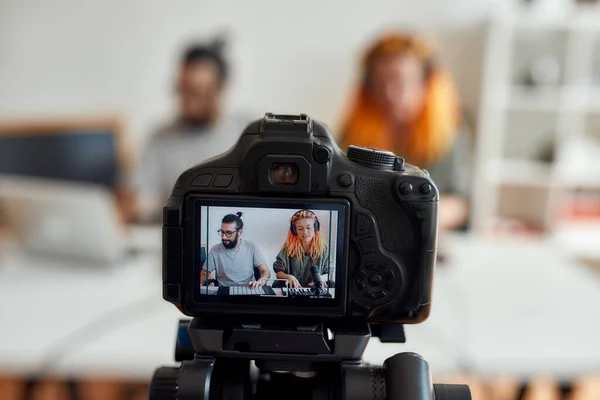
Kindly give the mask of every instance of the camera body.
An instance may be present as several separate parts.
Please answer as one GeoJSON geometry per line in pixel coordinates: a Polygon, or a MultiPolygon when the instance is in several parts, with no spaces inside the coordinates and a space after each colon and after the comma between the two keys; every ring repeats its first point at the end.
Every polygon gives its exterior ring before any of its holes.
{"type": "MultiPolygon", "coordinates": [[[[426,171],[405,163],[403,159],[389,152],[352,146],[345,153],[337,146],[331,133],[324,124],[305,115],[278,115],[267,113],[264,118],[250,121],[235,144],[226,152],[191,168],[181,174],[163,211],[163,298],[177,306],[187,316],[247,320],[262,318],[344,321],[357,320],[373,323],[420,323],[429,316],[437,243],[438,190],[426,171]],[[321,230],[328,230],[330,255],[330,286],[335,286],[335,296],[301,298],[262,296],[211,296],[201,281],[200,272],[207,266],[206,253],[213,248],[203,245],[210,237],[211,225],[222,222],[210,216],[210,210],[245,207],[263,212],[257,220],[266,223],[282,209],[291,217],[293,210],[317,210],[328,217],[328,221],[320,220],[321,230]]],[[[284,219],[280,225],[290,226],[290,219],[284,219]]]]}

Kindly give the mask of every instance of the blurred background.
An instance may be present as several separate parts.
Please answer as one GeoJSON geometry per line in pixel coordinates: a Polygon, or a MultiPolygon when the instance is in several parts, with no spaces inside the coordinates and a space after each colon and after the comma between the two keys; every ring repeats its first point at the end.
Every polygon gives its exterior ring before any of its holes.
{"type": "Polygon", "coordinates": [[[180,172],[231,147],[247,122],[268,112],[305,113],[328,124],[342,148],[351,143],[385,147],[430,172],[441,192],[439,254],[432,315],[424,324],[407,327],[407,344],[383,344],[373,338],[364,359],[377,364],[399,351],[417,351],[431,364],[434,381],[470,383],[474,399],[507,400],[600,399],[600,6],[595,0],[403,0],[327,2],[308,0],[291,4],[273,1],[95,1],[53,0],[42,2],[0,0],[0,399],[144,399],[154,368],[174,364],[173,353],[179,311],[161,299],[161,246],[160,209],[180,172]]]}

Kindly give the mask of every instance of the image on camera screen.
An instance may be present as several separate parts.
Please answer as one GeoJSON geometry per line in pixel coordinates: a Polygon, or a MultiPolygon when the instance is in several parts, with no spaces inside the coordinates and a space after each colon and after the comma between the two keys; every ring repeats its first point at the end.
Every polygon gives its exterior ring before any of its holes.
{"type": "Polygon", "coordinates": [[[335,299],[336,259],[341,250],[343,206],[328,204],[312,205],[319,208],[298,208],[286,204],[281,206],[227,206],[199,204],[196,222],[199,226],[199,295],[230,296],[253,296],[277,298],[306,298],[335,299]]]}

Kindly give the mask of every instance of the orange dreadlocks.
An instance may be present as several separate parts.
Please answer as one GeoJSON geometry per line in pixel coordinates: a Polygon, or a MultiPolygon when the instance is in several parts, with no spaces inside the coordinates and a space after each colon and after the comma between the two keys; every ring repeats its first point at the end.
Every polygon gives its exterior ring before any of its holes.
{"type": "Polygon", "coordinates": [[[393,34],[382,37],[365,54],[362,66],[365,77],[355,96],[352,106],[342,126],[341,146],[344,150],[350,144],[379,148],[392,151],[405,158],[408,162],[421,167],[425,167],[439,160],[451,146],[456,136],[460,119],[460,111],[458,99],[451,77],[442,67],[433,64],[433,48],[422,39],[402,34],[393,34]],[[395,134],[387,124],[384,115],[370,93],[367,86],[368,78],[376,62],[382,58],[403,54],[411,54],[417,56],[423,63],[426,73],[426,84],[425,102],[422,112],[412,123],[406,134],[395,134]]]}
{"type": "MultiPolygon", "coordinates": [[[[300,237],[289,229],[286,240],[283,246],[287,253],[287,254],[300,260],[303,260],[304,251],[300,237]]],[[[327,252],[327,244],[325,240],[322,236],[320,230],[314,229],[314,235],[307,253],[314,259],[326,256],[327,252]]],[[[294,225],[298,220],[305,219],[312,219],[315,224],[319,221],[313,212],[306,210],[302,210],[295,213],[293,217],[290,219],[290,223],[294,225]]]]}

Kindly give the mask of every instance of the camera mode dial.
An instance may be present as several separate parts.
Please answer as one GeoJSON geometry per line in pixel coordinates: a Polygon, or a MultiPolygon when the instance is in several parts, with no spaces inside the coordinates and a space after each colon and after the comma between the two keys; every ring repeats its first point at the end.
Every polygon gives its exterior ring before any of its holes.
{"type": "Polygon", "coordinates": [[[377,170],[393,170],[396,162],[396,155],[392,152],[374,148],[350,145],[347,150],[347,157],[352,161],[365,167],[377,170]]]}

